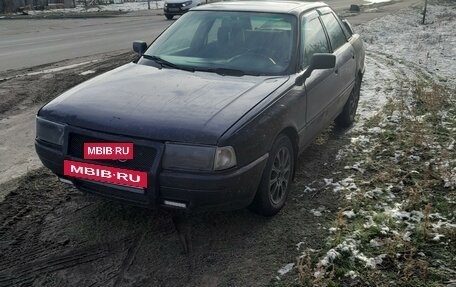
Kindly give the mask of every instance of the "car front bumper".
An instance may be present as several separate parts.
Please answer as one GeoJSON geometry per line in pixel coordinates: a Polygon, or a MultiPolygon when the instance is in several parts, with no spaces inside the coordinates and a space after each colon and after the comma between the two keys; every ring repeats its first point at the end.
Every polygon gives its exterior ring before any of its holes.
{"type": "Polygon", "coordinates": [[[243,208],[249,205],[253,200],[269,155],[266,154],[243,167],[222,172],[206,173],[171,171],[159,169],[162,151],[160,149],[154,163],[148,172],[149,186],[143,190],[99,182],[67,177],[63,176],[63,163],[65,159],[90,162],[79,158],[75,158],[68,154],[67,141],[60,150],[36,139],[35,144],[36,151],[43,164],[57,175],[64,182],[71,183],[80,190],[139,206],[151,208],[158,207],[174,208],[192,211],[221,210],[227,210],[243,208]]]}
{"type": "Polygon", "coordinates": [[[164,14],[171,15],[182,15],[189,11],[190,8],[188,7],[164,7],[164,14]]]}

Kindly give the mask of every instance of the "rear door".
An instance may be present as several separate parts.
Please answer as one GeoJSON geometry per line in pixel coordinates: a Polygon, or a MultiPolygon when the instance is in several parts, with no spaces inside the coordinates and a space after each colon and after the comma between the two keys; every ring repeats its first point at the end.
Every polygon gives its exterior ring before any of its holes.
{"type": "Polygon", "coordinates": [[[329,107],[334,117],[336,113],[340,111],[341,105],[343,106],[349,95],[353,85],[356,73],[356,69],[355,52],[353,47],[347,40],[346,34],[344,33],[341,22],[330,8],[319,9],[320,16],[328,35],[333,53],[336,57],[336,66],[334,72],[335,76],[334,89],[334,96],[338,97],[334,99],[334,103],[329,107]]]}

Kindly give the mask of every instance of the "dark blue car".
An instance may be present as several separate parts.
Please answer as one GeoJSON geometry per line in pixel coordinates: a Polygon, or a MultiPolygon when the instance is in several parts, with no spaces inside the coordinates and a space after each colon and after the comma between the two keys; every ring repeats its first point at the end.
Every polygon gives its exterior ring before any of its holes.
{"type": "Polygon", "coordinates": [[[247,1],[243,2],[221,2],[194,8],[180,18],[149,46],[144,42],[134,42],[134,49],[139,55],[137,60],[96,77],[69,90],[40,109],[37,116],[36,150],[43,164],[57,174],[62,181],[70,183],[81,190],[146,207],[165,207],[186,210],[229,209],[248,207],[265,216],[274,215],[283,207],[290,189],[298,156],[324,128],[334,121],[341,126],[348,126],[354,121],[364,69],[364,48],[359,36],[324,3],[247,1]],[[114,154],[121,144],[124,149],[124,156],[114,154]]]}

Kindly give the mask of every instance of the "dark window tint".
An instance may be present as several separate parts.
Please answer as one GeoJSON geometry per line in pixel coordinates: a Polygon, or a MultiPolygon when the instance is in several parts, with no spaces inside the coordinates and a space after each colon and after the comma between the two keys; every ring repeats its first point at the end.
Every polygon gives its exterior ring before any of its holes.
{"type": "Polygon", "coordinates": [[[335,50],[346,43],[346,38],[341,27],[335,16],[331,13],[321,16],[321,17],[329,35],[330,40],[333,50],[335,50]]]}
{"type": "Polygon", "coordinates": [[[322,26],[318,18],[315,18],[309,21],[303,21],[301,30],[302,32],[301,38],[302,40],[302,48],[301,67],[305,67],[309,65],[310,59],[313,54],[318,53],[328,53],[329,49],[327,39],[322,26]]]}

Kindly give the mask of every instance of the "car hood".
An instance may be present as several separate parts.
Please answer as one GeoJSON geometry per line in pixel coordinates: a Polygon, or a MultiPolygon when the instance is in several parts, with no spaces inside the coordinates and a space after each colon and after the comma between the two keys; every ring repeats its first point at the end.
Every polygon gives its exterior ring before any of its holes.
{"type": "Polygon", "coordinates": [[[239,77],[225,76],[204,72],[193,72],[171,69],[159,69],[154,67],[130,63],[96,77],[71,89],[44,106],[39,112],[39,116],[54,121],[92,130],[162,141],[169,141],[208,144],[216,144],[221,135],[251,109],[284,83],[290,77],[261,77],[247,76],[239,77]]]}

